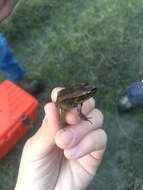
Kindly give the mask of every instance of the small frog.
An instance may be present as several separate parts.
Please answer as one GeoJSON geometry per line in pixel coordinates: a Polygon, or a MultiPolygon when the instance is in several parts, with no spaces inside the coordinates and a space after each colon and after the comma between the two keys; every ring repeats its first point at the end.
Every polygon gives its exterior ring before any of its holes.
{"type": "Polygon", "coordinates": [[[97,89],[94,85],[91,85],[87,83],[81,83],[81,84],[74,86],[70,88],[65,88],[58,92],[56,104],[57,107],[59,112],[60,121],[62,125],[65,125],[65,112],[70,109],[76,107],[77,107],[77,110],[81,119],[83,120],[90,121],[88,122],[92,123],[81,111],[82,105],[84,101],[89,99],[89,98],[93,97],[97,89]]]}

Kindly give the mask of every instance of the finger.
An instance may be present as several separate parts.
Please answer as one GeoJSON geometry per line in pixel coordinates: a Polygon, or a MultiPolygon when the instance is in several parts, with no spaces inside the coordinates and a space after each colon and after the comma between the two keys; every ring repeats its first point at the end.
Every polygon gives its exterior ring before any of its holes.
{"type": "Polygon", "coordinates": [[[56,135],[55,137],[55,141],[57,145],[58,146],[63,149],[71,148],[72,147],[79,143],[84,137],[85,136],[90,132],[94,130],[95,130],[99,129],[102,125],[103,121],[103,116],[101,112],[97,109],[94,109],[89,113],[87,117],[88,117],[92,118],[90,119],[92,123],[92,124],[88,121],[83,121],[76,125],[68,126],[63,129],[59,130],[56,135]]]}
{"type": "Polygon", "coordinates": [[[60,90],[64,89],[64,87],[57,87],[53,89],[51,93],[51,98],[53,102],[56,102],[58,93],[60,90]]]}
{"type": "Polygon", "coordinates": [[[65,149],[64,152],[65,157],[69,159],[77,159],[82,157],[95,151],[97,151],[105,149],[107,141],[107,136],[103,129],[99,129],[94,131],[93,131],[86,135],[80,142],[80,143],[70,149],[65,149]]]}
{"type": "Polygon", "coordinates": [[[48,103],[45,107],[45,117],[43,121],[42,125],[39,130],[35,133],[35,135],[28,140],[26,144],[24,150],[26,156],[27,154],[29,160],[30,159],[39,159],[42,157],[43,157],[48,154],[49,151],[55,146],[55,142],[54,137],[55,139],[55,134],[56,134],[60,127],[58,121],[58,117],[57,110],[54,103],[48,103]]]}
{"type": "Polygon", "coordinates": [[[87,114],[92,110],[95,108],[95,102],[94,98],[91,98],[89,99],[84,102],[83,101],[82,110],[81,108],[82,113],[86,115],[87,114]]]}
{"type": "Polygon", "coordinates": [[[98,151],[92,152],[92,153],[82,157],[83,158],[78,159],[78,161],[83,168],[89,173],[92,175],[96,175],[95,174],[102,160],[105,149],[103,149],[98,151]],[[90,164],[87,164],[88,163],[90,164]]]}

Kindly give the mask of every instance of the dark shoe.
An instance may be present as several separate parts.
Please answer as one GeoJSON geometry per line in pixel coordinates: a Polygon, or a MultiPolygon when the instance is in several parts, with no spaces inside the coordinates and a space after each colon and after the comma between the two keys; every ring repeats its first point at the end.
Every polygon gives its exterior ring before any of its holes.
{"type": "Polygon", "coordinates": [[[36,80],[30,79],[27,77],[25,77],[19,81],[17,85],[21,87],[23,89],[29,93],[33,95],[36,95],[43,91],[44,87],[45,86],[36,80]]]}
{"type": "Polygon", "coordinates": [[[120,113],[125,112],[126,112],[132,109],[133,107],[129,100],[127,96],[125,96],[121,98],[117,107],[118,107],[118,110],[120,113]]]}

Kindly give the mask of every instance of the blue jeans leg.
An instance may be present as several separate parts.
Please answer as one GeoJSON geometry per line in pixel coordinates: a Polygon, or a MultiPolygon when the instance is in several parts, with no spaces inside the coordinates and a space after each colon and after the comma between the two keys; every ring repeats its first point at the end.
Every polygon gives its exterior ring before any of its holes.
{"type": "Polygon", "coordinates": [[[20,66],[18,61],[15,58],[6,40],[2,35],[1,33],[0,36],[0,70],[8,79],[9,80],[13,82],[14,83],[18,83],[18,81],[22,79],[25,75],[25,71],[24,71],[23,67],[20,66]]]}

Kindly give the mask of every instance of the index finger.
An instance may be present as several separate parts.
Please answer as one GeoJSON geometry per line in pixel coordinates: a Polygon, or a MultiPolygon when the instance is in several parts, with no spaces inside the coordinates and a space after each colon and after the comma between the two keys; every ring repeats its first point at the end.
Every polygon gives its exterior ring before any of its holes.
{"type": "Polygon", "coordinates": [[[57,95],[60,90],[64,89],[64,87],[57,87],[53,89],[51,93],[51,98],[53,102],[56,102],[57,98],[57,95]]]}

